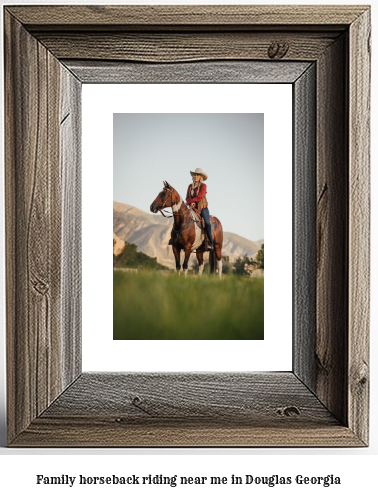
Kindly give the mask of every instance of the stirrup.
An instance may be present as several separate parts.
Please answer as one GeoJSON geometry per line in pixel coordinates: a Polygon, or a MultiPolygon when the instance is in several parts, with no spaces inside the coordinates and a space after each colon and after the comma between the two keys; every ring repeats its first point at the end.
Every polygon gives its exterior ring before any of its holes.
{"type": "Polygon", "coordinates": [[[214,245],[211,245],[211,243],[209,241],[207,236],[206,235],[205,242],[205,249],[204,247],[205,252],[207,251],[214,250],[214,245]]]}

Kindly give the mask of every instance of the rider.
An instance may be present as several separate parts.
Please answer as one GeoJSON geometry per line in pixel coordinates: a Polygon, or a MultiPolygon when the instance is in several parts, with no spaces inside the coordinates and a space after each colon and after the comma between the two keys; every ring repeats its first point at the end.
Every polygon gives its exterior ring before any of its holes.
{"type": "Polygon", "coordinates": [[[214,247],[211,228],[210,217],[206,195],[207,190],[206,185],[203,181],[207,180],[208,176],[203,172],[201,168],[197,168],[194,172],[190,172],[192,176],[193,182],[188,187],[186,198],[186,204],[192,208],[196,208],[201,211],[201,215],[205,221],[205,226],[209,241],[210,245],[209,246],[210,250],[214,250],[214,247]]]}

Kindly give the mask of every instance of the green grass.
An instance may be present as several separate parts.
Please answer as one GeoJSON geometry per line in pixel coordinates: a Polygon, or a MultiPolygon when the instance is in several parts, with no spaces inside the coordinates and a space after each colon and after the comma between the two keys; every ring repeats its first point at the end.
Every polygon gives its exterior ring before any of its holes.
{"type": "Polygon", "coordinates": [[[262,340],[264,336],[264,279],[241,278],[233,275],[224,276],[221,281],[218,275],[188,276],[173,274],[163,274],[151,271],[127,272],[115,271],[113,275],[113,338],[119,340],[190,339],[194,340],[205,339],[227,339],[231,340],[242,339],[262,340]]]}

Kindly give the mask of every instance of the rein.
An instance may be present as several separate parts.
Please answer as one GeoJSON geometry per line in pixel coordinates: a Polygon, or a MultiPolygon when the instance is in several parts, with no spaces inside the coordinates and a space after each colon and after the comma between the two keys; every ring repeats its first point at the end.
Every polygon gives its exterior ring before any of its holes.
{"type": "MultiPolygon", "coordinates": [[[[158,210],[163,216],[167,218],[171,218],[176,216],[180,217],[184,217],[184,215],[180,214],[176,213],[178,214],[166,215],[165,215],[161,209],[158,209],[158,210]]],[[[169,212],[165,212],[167,213],[169,214],[169,212]]]]}
{"type": "MultiPolygon", "coordinates": [[[[164,214],[162,210],[160,209],[157,210],[163,215],[163,216],[167,218],[171,218],[175,216],[173,215],[168,215],[168,216],[164,214]]],[[[168,213],[170,212],[165,212],[168,213]]]]}
{"type": "MultiPolygon", "coordinates": [[[[164,205],[159,209],[157,210],[166,218],[171,218],[176,216],[180,217],[184,217],[186,215],[184,214],[177,214],[179,213],[166,216],[163,210],[165,207],[167,201],[168,201],[170,195],[172,205],[173,207],[173,192],[172,190],[168,190],[170,193],[164,201],[164,205]]],[[[184,229],[190,225],[191,223],[195,222],[192,218],[188,223],[177,231],[174,227],[174,224],[172,228],[176,235],[177,235],[184,229]]],[[[170,212],[165,212],[168,213],[170,212]]]]}

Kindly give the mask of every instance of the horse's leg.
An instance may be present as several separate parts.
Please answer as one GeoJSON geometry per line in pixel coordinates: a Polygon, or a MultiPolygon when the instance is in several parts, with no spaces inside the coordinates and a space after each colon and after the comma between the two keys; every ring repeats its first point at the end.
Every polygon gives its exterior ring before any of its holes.
{"type": "Polygon", "coordinates": [[[176,263],[176,270],[179,274],[180,272],[180,267],[181,269],[180,262],[180,249],[173,245],[172,244],[172,248],[174,255],[176,263]]]}
{"type": "Polygon", "coordinates": [[[183,266],[184,273],[185,277],[187,276],[188,264],[189,259],[191,254],[191,244],[189,244],[189,245],[185,247],[184,252],[185,252],[185,256],[183,266]]]}
{"type": "Polygon", "coordinates": [[[197,258],[199,266],[199,270],[198,274],[201,275],[202,275],[204,267],[204,257],[203,252],[198,252],[197,254],[197,258]]]}
{"type": "Polygon", "coordinates": [[[215,254],[214,250],[210,250],[209,252],[209,256],[210,272],[211,274],[215,273],[215,254]]]}
{"type": "Polygon", "coordinates": [[[222,275],[222,246],[219,244],[215,244],[215,253],[218,263],[218,268],[219,276],[221,279],[222,275]]]}

